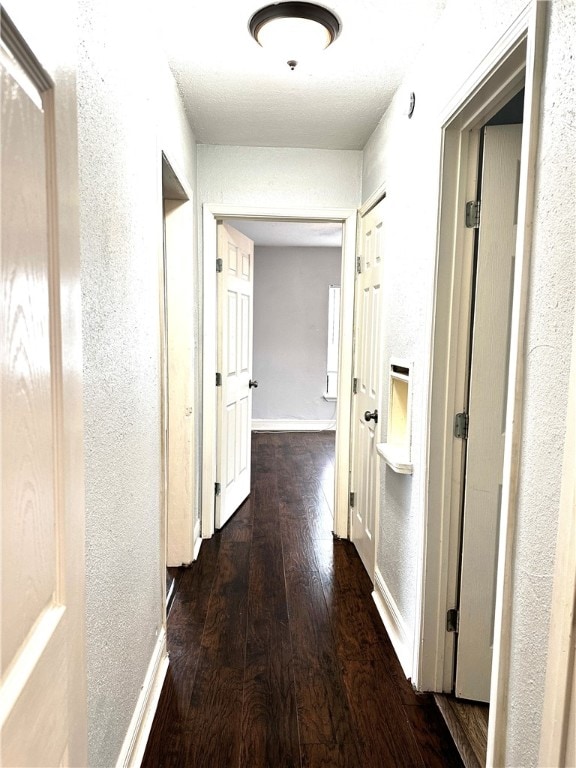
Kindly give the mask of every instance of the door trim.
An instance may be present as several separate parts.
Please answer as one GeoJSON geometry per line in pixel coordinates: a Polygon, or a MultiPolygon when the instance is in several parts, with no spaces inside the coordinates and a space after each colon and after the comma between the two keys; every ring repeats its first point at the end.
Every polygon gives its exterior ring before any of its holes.
{"type": "Polygon", "coordinates": [[[339,222],[343,225],[340,332],[340,372],[338,387],[335,470],[334,535],[347,539],[349,528],[349,512],[348,499],[350,456],[349,438],[351,421],[350,408],[352,393],[352,332],[354,297],[354,280],[357,209],[289,208],[266,208],[211,204],[204,204],[202,224],[203,269],[201,358],[202,362],[202,394],[201,489],[202,538],[210,538],[214,532],[214,488],[216,473],[216,389],[215,385],[217,340],[216,313],[216,277],[215,262],[217,250],[217,219],[249,218],[259,220],[279,219],[289,221],[339,222]]]}
{"type": "Polygon", "coordinates": [[[465,262],[472,249],[471,231],[464,228],[463,216],[453,216],[475,192],[474,164],[478,129],[525,84],[525,102],[511,337],[506,440],[495,624],[495,636],[487,764],[504,764],[507,694],[510,651],[510,612],[504,609],[512,602],[510,575],[513,546],[520,437],[523,372],[522,359],[533,211],[534,168],[537,145],[543,43],[547,8],[546,2],[531,2],[453,97],[439,116],[442,130],[440,173],[441,180],[434,298],[430,319],[430,375],[426,442],[423,448],[423,464],[427,469],[419,564],[419,588],[414,665],[414,683],[419,690],[443,691],[451,688],[454,648],[453,635],[446,632],[446,611],[455,599],[460,497],[460,485],[452,479],[460,477],[463,448],[453,437],[453,418],[464,398],[466,378],[465,373],[470,290],[469,269],[465,262]]]}

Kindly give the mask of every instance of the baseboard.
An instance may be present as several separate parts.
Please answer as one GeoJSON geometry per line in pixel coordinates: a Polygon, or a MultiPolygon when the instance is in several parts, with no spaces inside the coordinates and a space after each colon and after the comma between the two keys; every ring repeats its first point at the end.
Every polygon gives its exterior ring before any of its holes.
{"type": "Polygon", "coordinates": [[[325,420],[282,419],[269,420],[261,419],[252,419],[252,431],[283,431],[287,432],[304,431],[334,431],[336,427],[336,423],[335,419],[325,420]]]}
{"type": "Polygon", "coordinates": [[[168,666],[168,660],[165,629],[163,627],[157,640],[149,665],[139,698],[118,759],[116,768],[137,768],[141,765],[168,666]]]}
{"type": "Polygon", "coordinates": [[[197,560],[201,546],[202,542],[201,531],[201,519],[197,519],[194,531],[194,540],[193,561],[197,560]]]}
{"type": "Polygon", "coordinates": [[[376,566],[375,573],[374,592],[371,593],[385,628],[407,678],[412,678],[413,644],[399,610],[383,579],[382,575],[376,566]]]}

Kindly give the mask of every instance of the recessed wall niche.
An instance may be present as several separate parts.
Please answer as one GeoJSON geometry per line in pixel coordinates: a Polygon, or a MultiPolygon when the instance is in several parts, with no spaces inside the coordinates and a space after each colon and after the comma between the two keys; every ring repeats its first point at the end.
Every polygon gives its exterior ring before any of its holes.
{"type": "Polygon", "coordinates": [[[391,469],[400,474],[412,474],[413,468],[411,460],[411,434],[412,430],[411,417],[411,394],[413,363],[396,358],[391,358],[389,366],[388,385],[388,417],[386,441],[377,445],[377,451],[391,469]]]}

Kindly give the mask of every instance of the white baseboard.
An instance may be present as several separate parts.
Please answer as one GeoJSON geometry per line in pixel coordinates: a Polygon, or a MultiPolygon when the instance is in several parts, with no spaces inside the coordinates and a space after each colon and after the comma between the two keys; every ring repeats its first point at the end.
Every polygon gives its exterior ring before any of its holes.
{"type": "Polygon", "coordinates": [[[412,678],[413,644],[396,603],[388,589],[377,566],[375,572],[374,591],[372,595],[380,616],[407,678],[412,678]]]}
{"type": "Polygon", "coordinates": [[[197,560],[202,542],[201,531],[201,521],[202,520],[198,519],[195,526],[194,533],[194,540],[193,561],[197,560]]]}
{"type": "Polygon", "coordinates": [[[301,431],[334,431],[336,427],[336,422],[334,419],[326,420],[279,419],[269,420],[261,419],[252,419],[252,431],[284,431],[288,432],[301,431]]]}
{"type": "Polygon", "coordinates": [[[141,691],[117,763],[117,768],[139,768],[143,758],[147,743],[169,662],[167,652],[165,628],[162,628],[157,640],[141,691]]]}

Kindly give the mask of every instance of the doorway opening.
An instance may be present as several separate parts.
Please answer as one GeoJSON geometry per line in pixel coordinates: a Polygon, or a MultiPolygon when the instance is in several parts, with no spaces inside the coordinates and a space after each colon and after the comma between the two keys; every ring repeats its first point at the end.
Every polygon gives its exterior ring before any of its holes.
{"type": "Polygon", "coordinates": [[[163,242],[160,271],[161,380],[162,455],[165,526],[165,550],[166,573],[165,596],[168,611],[174,594],[175,567],[190,563],[196,557],[199,540],[199,522],[193,519],[193,475],[194,471],[193,440],[193,414],[190,406],[193,377],[193,352],[194,336],[193,319],[189,310],[193,283],[193,206],[191,199],[166,156],[161,154],[163,242]]]}
{"type": "MultiPolygon", "coordinates": [[[[525,10],[460,89],[444,112],[439,229],[432,344],[428,442],[426,462],[428,471],[427,494],[422,531],[421,604],[415,647],[414,680],[417,688],[490,700],[486,760],[489,765],[503,763],[505,721],[502,712],[505,706],[509,656],[508,639],[509,606],[512,599],[506,577],[513,550],[513,528],[521,406],[523,321],[527,292],[533,198],[532,165],[536,150],[540,73],[545,11],[540,3],[525,10]],[[480,361],[476,367],[480,377],[479,393],[496,391],[494,413],[500,427],[498,452],[491,472],[495,491],[490,536],[484,528],[482,536],[490,539],[492,572],[477,562],[470,572],[476,585],[479,567],[487,577],[482,588],[488,655],[484,655],[484,676],[490,681],[481,695],[468,693],[457,672],[465,642],[462,624],[477,619],[478,606],[472,604],[463,573],[465,553],[475,535],[466,544],[467,506],[472,500],[471,473],[480,460],[467,449],[467,428],[471,430],[474,383],[474,345],[483,335],[488,347],[497,339],[502,358],[495,364],[501,374],[498,387],[485,379],[488,363],[480,361]],[[511,235],[506,297],[487,301],[504,309],[502,327],[490,329],[490,308],[482,321],[478,316],[482,268],[482,228],[495,219],[495,213],[482,215],[483,201],[478,209],[479,178],[486,169],[487,132],[498,132],[489,122],[510,122],[503,108],[519,107],[521,89],[525,89],[521,120],[523,127],[518,159],[508,173],[512,212],[518,230],[511,235]]],[[[501,279],[489,274],[485,282],[493,286],[501,279]]],[[[475,664],[473,653],[467,665],[475,664]]],[[[480,189],[485,194],[485,178],[480,189]]]]}
{"type": "MultiPolygon", "coordinates": [[[[219,530],[244,502],[256,480],[250,476],[252,434],[259,432],[335,432],[336,424],[342,224],[338,223],[237,219],[225,219],[218,227],[218,286],[217,459],[217,483],[220,489],[215,501],[215,525],[219,530]]],[[[328,502],[333,511],[333,475],[328,502]]]]}
{"type": "Polygon", "coordinates": [[[204,244],[203,369],[203,415],[202,536],[207,539],[213,534],[217,468],[216,419],[217,408],[216,383],[218,344],[216,275],[217,239],[217,222],[225,220],[234,227],[242,227],[242,221],[250,220],[252,226],[259,223],[329,225],[338,224],[342,231],[342,239],[339,358],[340,366],[335,413],[336,429],[335,479],[334,486],[334,534],[340,537],[348,537],[348,492],[351,379],[353,292],[356,226],[356,210],[341,209],[267,210],[204,205],[204,244]]]}
{"type": "Polygon", "coordinates": [[[335,430],[336,418],[342,241],[342,223],[325,223],[241,220],[225,221],[254,242],[254,277],[253,376],[259,385],[253,393],[252,431],[306,431],[335,430]]]}
{"type": "Polygon", "coordinates": [[[478,153],[469,172],[477,177],[477,193],[466,209],[473,210],[473,219],[468,217],[465,225],[473,230],[473,249],[471,273],[468,345],[465,375],[464,409],[458,419],[460,439],[464,440],[462,461],[458,559],[454,629],[453,699],[437,701],[447,719],[453,719],[457,735],[464,742],[463,752],[472,751],[480,764],[485,764],[493,645],[499,530],[502,496],[511,323],[524,96],[523,88],[481,127],[478,138],[478,153]]]}

